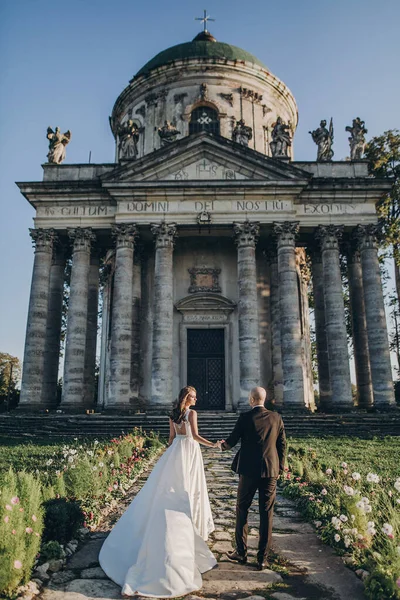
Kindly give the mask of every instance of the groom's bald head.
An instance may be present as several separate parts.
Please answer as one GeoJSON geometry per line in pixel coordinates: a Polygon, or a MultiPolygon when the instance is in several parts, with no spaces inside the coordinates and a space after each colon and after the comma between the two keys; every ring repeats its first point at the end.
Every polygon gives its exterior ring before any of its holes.
{"type": "Polygon", "coordinates": [[[253,405],[254,404],[264,405],[266,397],[266,391],[264,388],[260,387],[253,387],[250,393],[250,397],[253,401],[253,405]]]}

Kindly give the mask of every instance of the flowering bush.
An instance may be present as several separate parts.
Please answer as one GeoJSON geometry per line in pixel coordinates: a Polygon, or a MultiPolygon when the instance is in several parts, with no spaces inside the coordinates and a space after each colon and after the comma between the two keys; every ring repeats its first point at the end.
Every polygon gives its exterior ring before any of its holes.
{"type": "Polygon", "coordinates": [[[314,522],[322,539],[333,546],[337,552],[346,556],[346,562],[370,572],[366,582],[366,593],[371,600],[400,599],[400,477],[393,447],[399,444],[399,440],[371,441],[335,438],[331,440],[314,439],[308,442],[293,440],[290,445],[287,472],[283,479],[284,493],[296,499],[303,513],[314,522]],[[378,461],[382,465],[377,474],[378,461]],[[301,458],[301,469],[296,468],[301,458]]]}
{"type": "Polygon", "coordinates": [[[41,490],[38,480],[31,474],[22,472],[18,473],[10,469],[1,477],[0,508],[0,592],[6,595],[11,595],[18,585],[29,580],[33,565],[40,546],[40,542],[43,529],[43,516],[41,490]]]}
{"type": "Polygon", "coordinates": [[[28,580],[42,540],[48,545],[51,540],[66,542],[74,536],[78,527],[84,524],[93,528],[100,521],[102,509],[124,495],[147,463],[163,446],[157,436],[144,434],[138,429],[107,442],[75,440],[56,444],[15,444],[5,442],[0,451],[0,557],[0,592],[9,595],[22,583],[28,580]]]}

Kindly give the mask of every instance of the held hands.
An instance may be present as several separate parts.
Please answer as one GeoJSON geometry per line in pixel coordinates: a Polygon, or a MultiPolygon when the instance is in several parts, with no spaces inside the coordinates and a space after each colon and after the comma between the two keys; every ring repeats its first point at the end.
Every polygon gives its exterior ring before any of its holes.
{"type": "Polygon", "coordinates": [[[224,441],[226,440],[220,440],[216,442],[214,442],[212,447],[215,448],[219,448],[217,449],[222,450],[221,446],[224,441]]]}

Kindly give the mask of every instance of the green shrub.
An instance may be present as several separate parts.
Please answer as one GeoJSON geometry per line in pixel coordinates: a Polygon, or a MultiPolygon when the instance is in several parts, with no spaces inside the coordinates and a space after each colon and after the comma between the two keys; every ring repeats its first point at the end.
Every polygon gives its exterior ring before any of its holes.
{"type": "Polygon", "coordinates": [[[43,530],[43,512],[41,506],[41,486],[38,480],[31,474],[23,472],[16,473],[11,469],[3,475],[0,502],[0,592],[10,597],[18,586],[29,580],[34,562],[40,546],[41,535],[43,530]]]}
{"type": "Polygon", "coordinates": [[[63,544],[75,537],[77,531],[83,524],[84,520],[84,516],[79,502],[75,501],[70,501],[65,498],[55,498],[44,502],[45,516],[44,522],[45,528],[42,539],[45,541],[57,541],[63,544]]]}
{"type": "Polygon", "coordinates": [[[55,541],[50,541],[45,543],[41,546],[40,553],[40,561],[45,562],[54,559],[59,559],[64,557],[64,553],[59,542],[55,541]]]}

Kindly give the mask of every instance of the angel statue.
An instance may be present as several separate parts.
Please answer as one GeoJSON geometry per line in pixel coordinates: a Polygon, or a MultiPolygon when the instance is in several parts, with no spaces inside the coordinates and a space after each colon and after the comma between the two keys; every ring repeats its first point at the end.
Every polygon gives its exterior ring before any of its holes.
{"type": "Polygon", "coordinates": [[[137,125],[133,120],[129,119],[129,120],[119,126],[118,133],[119,138],[118,155],[118,159],[133,159],[137,158],[138,152],[139,129],[137,125]]]}
{"type": "Polygon", "coordinates": [[[324,162],[331,161],[334,154],[332,148],[334,136],[333,125],[333,121],[331,117],[329,128],[329,132],[326,126],[326,120],[322,120],[318,129],[309,132],[312,136],[313,141],[317,144],[318,148],[317,158],[317,162],[324,162]]]}
{"type": "Polygon", "coordinates": [[[351,137],[348,138],[350,145],[350,156],[351,160],[361,160],[363,154],[365,149],[366,142],[365,135],[368,131],[365,127],[365,122],[358,117],[352,121],[352,127],[346,126],[345,130],[351,133],[351,137]]]}
{"type": "Polygon", "coordinates": [[[242,119],[237,121],[236,125],[232,133],[232,140],[237,143],[244,146],[248,146],[249,142],[252,138],[252,128],[245,125],[245,121],[242,119]]]}
{"type": "Polygon", "coordinates": [[[61,164],[65,159],[66,155],[66,151],[65,147],[69,142],[71,138],[71,133],[68,129],[63,135],[58,127],[56,127],[54,132],[50,126],[47,129],[47,136],[46,136],[49,141],[49,151],[47,155],[48,163],[55,164],[61,164]]]}
{"type": "Polygon", "coordinates": [[[290,124],[287,125],[283,123],[281,117],[278,117],[271,134],[272,138],[272,142],[270,144],[272,155],[274,157],[288,157],[288,149],[291,145],[290,124]]]}

